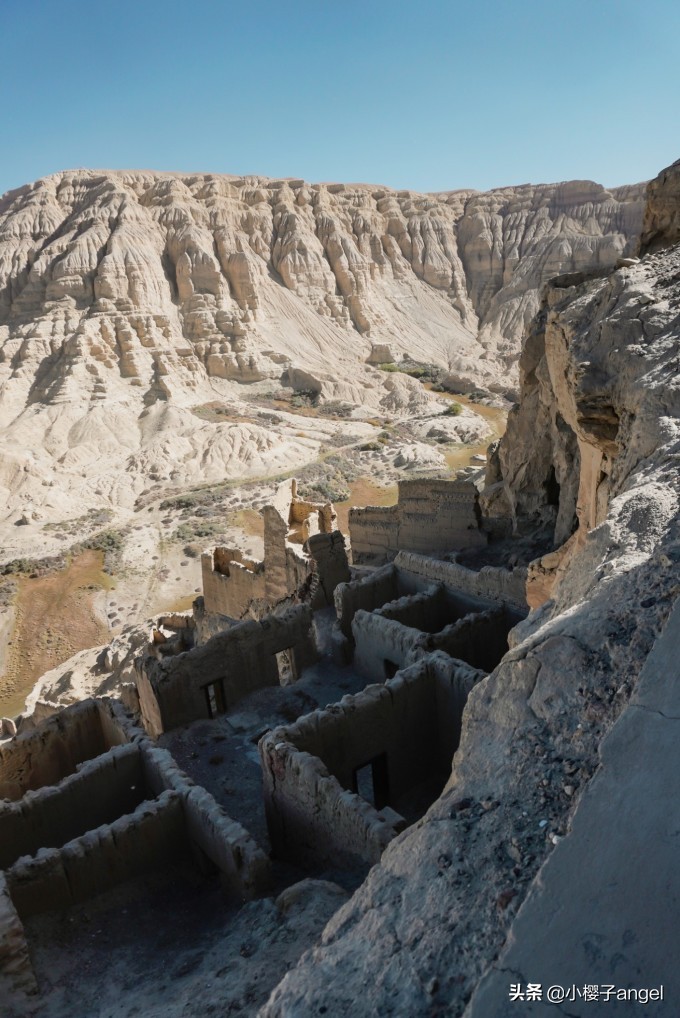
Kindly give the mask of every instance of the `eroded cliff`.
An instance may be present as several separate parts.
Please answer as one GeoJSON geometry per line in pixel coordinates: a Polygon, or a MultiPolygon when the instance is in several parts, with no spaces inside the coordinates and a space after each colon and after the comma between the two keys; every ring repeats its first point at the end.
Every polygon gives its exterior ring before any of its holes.
{"type": "MultiPolygon", "coordinates": [[[[489,1015],[488,1002],[469,1002],[481,978],[512,936],[514,919],[530,888],[540,889],[544,865],[559,842],[569,843],[573,817],[597,767],[603,738],[628,707],[644,662],[662,631],[678,593],[677,564],[680,559],[680,523],[678,517],[678,456],[680,452],[680,253],[671,215],[678,178],[677,164],[650,187],[650,204],[666,208],[654,255],[589,281],[578,275],[549,285],[522,358],[522,398],[489,469],[486,511],[505,520],[518,537],[537,527],[547,530],[556,551],[535,566],[530,588],[539,607],[513,631],[511,649],[497,668],[471,692],[464,716],[461,742],[447,789],[423,820],[390,845],[356,896],[328,923],[321,942],[282,982],[261,1014],[269,1016],[340,1012],[361,1002],[361,1015],[489,1015]]],[[[627,977],[637,970],[631,959],[649,934],[647,925],[620,946],[627,977]]],[[[532,979],[532,972],[504,971],[497,1015],[506,1014],[508,983],[532,979]]],[[[609,959],[592,956],[594,978],[610,974],[609,959]]],[[[599,944],[598,918],[593,912],[591,939],[599,944]]]]}
{"type": "Polygon", "coordinates": [[[137,172],[74,171],[54,175],[5,195],[0,202],[0,481],[12,511],[27,506],[51,520],[85,507],[130,506],[139,494],[168,481],[178,487],[217,479],[266,475],[313,460],[325,438],[277,428],[252,413],[253,397],[281,385],[375,413],[411,412],[427,403],[427,394],[412,377],[378,371],[376,362],[408,356],[444,366],[465,391],[479,386],[512,392],[521,332],[537,307],[539,288],[554,272],[610,265],[634,244],[642,213],[642,185],[608,191],[590,181],[427,196],[362,185],[308,184],[303,181],[137,172]],[[232,409],[214,428],[191,410],[217,398],[232,409]]]}

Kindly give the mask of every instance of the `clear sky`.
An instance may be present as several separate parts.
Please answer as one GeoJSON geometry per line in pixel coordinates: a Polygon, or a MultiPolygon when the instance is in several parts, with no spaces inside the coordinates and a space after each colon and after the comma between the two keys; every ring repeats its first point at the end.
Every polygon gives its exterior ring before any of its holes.
{"type": "Polygon", "coordinates": [[[587,178],[611,185],[646,180],[680,155],[680,3],[675,0],[353,0],[4,0],[0,4],[0,97],[1,103],[0,192],[67,167],[136,168],[302,177],[312,181],[360,181],[425,191],[587,178]]]}

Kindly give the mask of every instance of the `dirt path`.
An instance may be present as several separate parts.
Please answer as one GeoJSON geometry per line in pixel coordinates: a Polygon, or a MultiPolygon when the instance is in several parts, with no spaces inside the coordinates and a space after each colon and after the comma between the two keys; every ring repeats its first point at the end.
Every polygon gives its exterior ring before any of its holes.
{"type": "Polygon", "coordinates": [[[25,698],[39,677],[80,650],[103,643],[108,639],[108,632],[94,605],[95,597],[110,584],[110,578],[103,571],[103,553],[88,550],[75,557],[67,568],[42,577],[19,579],[16,598],[13,638],[8,648],[5,672],[0,679],[0,715],[14,717],[23,710],[25,698]]]}

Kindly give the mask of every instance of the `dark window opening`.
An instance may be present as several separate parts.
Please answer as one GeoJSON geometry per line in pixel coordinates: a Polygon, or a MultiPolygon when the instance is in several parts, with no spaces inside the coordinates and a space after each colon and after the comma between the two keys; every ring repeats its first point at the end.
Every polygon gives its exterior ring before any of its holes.
{"type": "Polygon", "coordinates": [[[352,780],[352,791],[360,796],[379,810],[389,805],[389,789],[387,759],[387,754],[383,753],[354,770],[352,780]]]}
{"type": "Polygon", "coordinates": [[[384,669],[385,677],[388,679],[392,678],[398,670],[399,666],[394,662],[388,659],[384,659],[384,669]]]}
{"type": "Polygon", "coordinates": [[[211,719],[226,712],[226,703],[222,681],[221,679],[216,682],[207,684],[202,687],[205,693],[208,715],[211,719]]]}

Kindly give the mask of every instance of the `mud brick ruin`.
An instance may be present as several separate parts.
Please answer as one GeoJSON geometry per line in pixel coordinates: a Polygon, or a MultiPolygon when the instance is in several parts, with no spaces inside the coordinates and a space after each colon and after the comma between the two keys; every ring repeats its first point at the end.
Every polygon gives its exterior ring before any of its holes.
{"type": "Polygon", "coordinates": [[[414,551],[430,555],[444,554],[451,551],[484,546],[488,540],[480,528],[480,514],[477,489],[470,479],[449,480],[419,479],[400,481],[398,487],[398,501],[396,505],[383,507],[352,508],[349,514],[349,526],[354,564],[377,565],[393,559],[400,550],[414,551]]]}
{"type": "Polygon", "coordinates": [[[245,830],[222,811],[211,795],[195,784],[178,768],[168,752],[158,747],[134,724],[120,704],[112,700],[90,699],[67,708],[0,749],[0,844],[0,971],[11,987],[31,991],[35,984],[22,922],[39,913],[61,910],[145,872],[178,863],[219,874],[224,891],[237,900],[245,900],[268,886],[270,861],[245,830]]]}
{"type": "Polygon", "coordinates": [[[297,496],[297,481],[281,483],[272,503],[263,509],[264,527],[264,560],[256,561],[245,558],[239,550],[220,547],[202,555],[204,628],[222,626],[221,619],[240,619],[245,613],[262,614],[285,598],[293,595],[307,582],[314,582],[307,598],[313,609],[332,604],[332,594],[337,583],[350,578],[343,535],[336,529],[336,514],[331,503],[313,503],[297,496]]]}
{"type": "MultiPolygon", "coordinates": [[[[477,524],[476,489],[469,481],[435,482],[428,498],[420,481],[401,485],[399,505],[388,510],[353,510],[354,560],[391,558],[379,568],[351,567],[333,507],[300,500],[294,484],[281,486],[274,504],[264,508],[264,560],[253,563],[232,549],[218,548],[203,556],[204,590],[191,615],[163,617],[138,661],[136,687],[126,689],[125,701],[87,700],[44,719],[0,749],[0,920],[2,973],[13,988],[31,992],[35,985],[23,922],[39,912],[61,910],[142,873],[181,863],[217,879],[231,899],[243,901],[271,886],[273,861],[285,861],[300,875],[346,872],[362,876],[396,835],[420,817],[443,790],[459,740],[463,708],[471,688],[493,669],[508,648],[508,632],[526,613],[526,571],[487,567],[477,571],[418,553],[430,537],[439,551],[455,532],[462,548],[486,540],[477,524]],[[227,758],[241,797],[206,775],[202,733],[207,725],[227,758]],[[367,538],[379,514],[387,542],[380,554],[367,538]],[[172,756],[177,747],[191,748],[185,772],[172,756]]],[[[220,755],[209,758],[218,779],[220,755]]]]}

